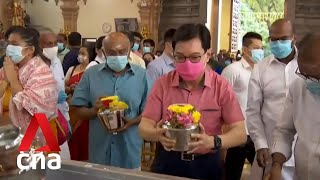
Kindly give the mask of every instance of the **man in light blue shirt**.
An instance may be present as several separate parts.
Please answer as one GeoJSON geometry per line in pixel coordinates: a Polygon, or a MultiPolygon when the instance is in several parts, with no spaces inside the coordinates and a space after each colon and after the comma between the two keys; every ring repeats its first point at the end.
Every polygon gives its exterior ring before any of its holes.
{"type": "Polygon", "coordinates": [[[175,69],[175,65],[173,55],[173,50],[172,43],[174,35],[176,30],[174,29],[170,29],[166,31],[164,37],[165,48],[163,54],[159,57],[153,61],[148,64],[147,72],[150,82],[150,84],[152,84],[160,77],[170,72],[175,69]]]}
{"type": "Polygon", "coordinates": [[[89,130],[89,162],[129,169],[136,169],[140,167],[141,161],[141,154],[142,140],[139,136],[137,126],[141,119],[140,115],[144,106],[146,99],[148,90],[147,83],[147,78],[145,70],[136,65],[127,63],[130,50],[130,43],[128,38],[123,33],[115,32],[106,36],[103,43],[103,48],[107,59],[106,63],[101,64],[91,67],[86,71],[74,92],[72,101],[72,105],[78,112],[77,116],[81,117],[81,119],[90,119],[89,130]],[[113,134],[105,129],[97,117],[97,112],[102,106],[99,98],[114,95],[118,96],[120,100],[128,104],[129,108],[126,112],[126,117],[125,126],[117,130],[117,134],[113,134]]]}

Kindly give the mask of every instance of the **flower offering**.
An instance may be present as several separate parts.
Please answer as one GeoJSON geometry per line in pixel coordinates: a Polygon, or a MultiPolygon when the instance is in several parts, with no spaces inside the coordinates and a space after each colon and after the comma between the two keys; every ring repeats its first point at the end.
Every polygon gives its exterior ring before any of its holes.
{"type": "Polygon", "coordinates": [[[129,107],[125,102],[121,101],[120,101],[118,96],[108,96],[110,97],[106,97],[99,100],[104,104],[104,108],[101,108],[98,113],[98,117],[103,125],[106,129],[106,130],[110,132],[114,130],[118,129],[124,126],[125,122],[124,123],[123,119],[125,116],[125,110],[129,108],[129,107]]]}
{"type": "Polygon", "coordinates": [[[166,135],[168,138],[176,140],[176,143],[172,150],[177,151],[183,152],[188,151],[190,150],[188,144],[189,143],[194,141],[191,138],[191,134],[194,133],[199,133],[199,125],[198,127],[201,117],[201,115],[192,105],[188,104],[172,104],[174,105],[170,105],[167,109],[167,115],[165,123],[162,127],[167,130],[166,135]]]}
{"type": "Polygon", "coordinates": [[[201,116],[200,112],[197,111],[192,105],[188,104],[173,104],[168,107],[168,112],[166,120],[166,125],[171,128],[178,128],[180,129],[189,128],[194,125],[197,126],[199,123],[201,116]]]}
{"type": "Polygon", "coordinates": [[[127,104],[125,102],[121,101],[120,101],[118,96],[110,96],[108,97],[102,98],[101,100],[106,109],[110,109],[111,111],[124,110],[129,108],[127,104]]]}

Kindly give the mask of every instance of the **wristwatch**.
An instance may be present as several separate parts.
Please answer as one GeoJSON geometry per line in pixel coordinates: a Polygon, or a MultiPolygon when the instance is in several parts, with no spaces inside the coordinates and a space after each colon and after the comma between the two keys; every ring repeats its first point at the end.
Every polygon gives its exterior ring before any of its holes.
{"type": "Polygon", "coordinates": [[[219,136],[215,135],[214,138],[214,146],[213,150],[220,150],[222,146],[221,139],[219,136]]]}

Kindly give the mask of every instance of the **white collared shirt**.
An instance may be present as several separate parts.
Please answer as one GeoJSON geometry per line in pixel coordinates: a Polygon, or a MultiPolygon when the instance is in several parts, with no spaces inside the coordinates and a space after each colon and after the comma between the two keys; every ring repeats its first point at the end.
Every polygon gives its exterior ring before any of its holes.
{"type": "MultiPolygon", "coordinates": [[[[63,68],[60,60],[57,56],[54,60],[51,60],[51,62],[50,69],[51,69],[55,79],[56,79],[59,93],[61,91],[65,92],[65,78],[63,68]]],[[[58,108],[63,115],[67,120],[70,120],[69,113],[69,107],[67,102],[65,102],[61,104],[58,104],[58,108]]]]}
{"type": "Polygon", "coordinates": [[[87,66],[85,70],[89,69],[89,68],[98,64],[102,64],[106,62],[106,59],[105,58],[103,59],[98,56],[96,56],[95,60],[90,62],[87,66]]]}
{"type": "MultiPolygon", "coordinates": [[[[298,77],[295,73],[298,66],[297,63],[297,49],[296,54],[293,60],[287,64],[287,65],[279,61],[272,55],[268,56],[254,67],[250,80],[248,88],[248,104],[246,112],[247,121],[247,125],[250,137],[251,137],[255,145],[255,149],[258,150],[264,148],[271,148],[272,144],[272,133],[275,128],[277,120],[281,119],[281,117],[286,96],[288,92],[289,86],[298,77]]],[[[294,160],[292,159],[285,164],[287,166],[294,166],[294,160]]]]}
{"type": "Polygon", "coordinates": [[[305,80],[301,79],[297,79],[291,86],[286,100],[282,118],[277,123],[274,133],[272,152],[281,152],[288,160],[293,153],[291,148],[294,137],[296,133],[298,137],[295,147],[295,153],[294,151],[296,167],[295,168],[297,179],[307,179],[311,180],[319,179],[320,175],[320,113],[319,109],[320,105],[320,96],[314,95],[307,89],[305,80]]]}
{"type": "Polygon", "coordinates": [[[140,57],[131,51],[130,50],[130,55],[128,56],[130,56],[128,60],[129,60],[129,63],[138,65],[139,66],[143,68],[144,69],[146,69],[145,61],[140,57]]]}
{"type": "MultiPolygon", "coordinates": [[[[226,79],[228,80],[236,94],[243,114],[246,120],[247,99],[248,95],[248,86],[250,78],[252,72],[252,68],[251,67],[246,60],[242,58],[241,60],[231,64],[224,69],[221,75],[222,76],[226,79]]],[[[246,131],[248,135],[248,133],[247,126],[246,127],[246,131]]]]}

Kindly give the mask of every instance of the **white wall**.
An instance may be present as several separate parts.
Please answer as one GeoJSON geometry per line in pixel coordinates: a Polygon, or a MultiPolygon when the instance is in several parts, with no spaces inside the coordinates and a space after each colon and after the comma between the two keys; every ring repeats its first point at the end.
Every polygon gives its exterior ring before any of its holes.
{"type": "MultiPolygon", "coordinates": [[[[85,6],[82,0],[78,2],[80,9],[78,19],[78,30],[83,36],[88,38],[97,37],[103,35],[102,27],[103,23],[108,23],[112,25],[112,31],[115,31],[115,27],[114,18],[138,18],[138,21],[140,21],[137,4],[140,0],[133,0],[133,4],[130,0],[87,0],[87,4],[85,6]]],[[[42,0],[34,0],[32,5],[30,2],[25,5],[27,12],[31,18],[32,24],[39,25],[51,28],[53,31],[58,33],[63,27],[63,19],[60,7],[61,3],[57,7],[54,0],[49,0],[49,3],[42,0]]]]}
{"type": "Polygon", "coordinates": [[[103,35],[102,26],[104,22],[108,23],[112,25],[112,31],[115,31],[115,27],[114,18],[139,18],[137,3],[140,0],[134,0],[132,4],[130,0],[88,0],[86,5],[84,5],[82,0],[79,1],[80,8],[78,20],[78,31],[84,35],[82,36],[91,37],[98,37],[103,35]]]}

